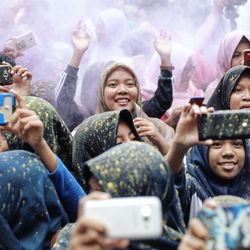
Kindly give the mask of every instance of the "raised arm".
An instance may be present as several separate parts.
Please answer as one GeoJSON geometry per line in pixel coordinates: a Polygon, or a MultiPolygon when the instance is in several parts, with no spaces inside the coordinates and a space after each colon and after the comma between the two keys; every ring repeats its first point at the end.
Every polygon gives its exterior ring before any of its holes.
{"type": "Polygon", "coordinates": [[[187,104],[183,109],[179,120],[176,129],[176,133],[169,150],[165,157],[169,164],[172,170],[174,175],[177,175],[180,171],[183,165],[183,160],[186,153],[190,147],[195,145],[199,143],[208,145],[212,144],[212,140],[199,141],[198,135],[197,120],[198,116],[203,113],[212,112],[214,108],[199,107],[196,105],[187,104]]]}
{"type": "Polygon", "coordinates": [[[151,117],[155,117],[159,118],[165,113],[167,109],[169,109],[171,105],[173,100],[172,79],[172,74],[173,66],[171,62],[171,58],[172,44],[170,34],[166,30],[162,29],[159,36],[154,42],[154,47],[156,51],[159,55],[161,60],[161,72],[158,81],[158,86],[152,98],[148,100],[143,103],[143,109],[146,114],[151,117]]]}
{"type": "Polygon", "coordinates": [[[66,123],[71,131],[76,126],[83,121],[84,117],[74,100],[75,92],[76,94],[77,81],[78,77],[77,75],[80,63],[85,53],[89,46],[90,38],[87,32],[85,25],[79,22],[77,26],[75,31],[72,32],[71,36],[71,40],[73,48],[73,51],[71,59],[56,89],[56,95],[57,109],[60,115],[66,123]]]}

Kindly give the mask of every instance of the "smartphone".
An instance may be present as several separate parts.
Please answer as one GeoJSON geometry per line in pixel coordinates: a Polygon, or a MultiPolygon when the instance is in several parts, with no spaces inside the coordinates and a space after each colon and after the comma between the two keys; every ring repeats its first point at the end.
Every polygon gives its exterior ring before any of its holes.
{"type": "Polygon", "coordinates": [[[10,85],[14,82],[12,82],[12,77],[11,70],[12,70],[11,66],[7,65],[0,65],[0,85],[10,85]]]}
{"type": "Polygon", "coordinates": [[[87,201],[84,210],[83,215],[86,217],[91,217],[97,220],[105,225],[107,230],[107,234],[110,238],[137,239],[152,239],[159,238],[162,233],[162,211],[161,202],[158,197],[127,197],[125,198],[115,198],[104,200],[99,200],[87,201]]]}
{"type": "Polygon", "coordinates": [[[235,139],[250,138],[250,110],[223,110],[221,111],[215,111],[211,113],[201,115],[198,119],[198,128],[199,140],[214,139],[235,139]]]}
{"type": "Polygon", "coordinates": [[[32,32],[30,31],[29,31],[19,36],[15,39],[12,39],[6,42],[5,45],[6,46],[10,47],[12,49],[17,53],[20,53],[36,45],[36,41],[34,36],[32,32]]]}
{"type": "Polygon", "coordinates": [[[10,119],[10,118],[15,110],[15,97],[13,94],[7,93],[0,93],[0,125],[4,125],[8,123],[10,119]]]}
{"type": "Polygon", "coordinates": [[[204,97],[192,97],[191,99],[190,97],[189,103],[192,104],[197,104],[198,106],[202,106],[204,99],[204,97]]]}
{"type": "Polygon", "coordinates": [[[209,238],[206,245],[206,250],[219,249],[250,249],[250,205],[249,203],[246,205],[233,205],[221,207],[214,209],[209,208],[205,208],[200,211],[197,216],[206,228],[209,234],[209,238]]]}
{"type": "Polygon", "coordinates": [[[249,66],[250,66],[250,49],[245,50],[243,51],[244,59],[244,65],[249,66]]]}

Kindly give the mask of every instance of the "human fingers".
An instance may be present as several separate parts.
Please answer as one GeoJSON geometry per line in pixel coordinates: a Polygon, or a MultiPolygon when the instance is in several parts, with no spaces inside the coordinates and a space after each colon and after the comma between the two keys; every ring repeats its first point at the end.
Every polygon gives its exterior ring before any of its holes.
{"type": "Polygon", "coordinates": [[[87,201],[92,200],[102,200],[111,198],[110,194],[103,192],[95,191],[80,199],[78,210],[78,216],[80,219],[84,210],[84,207],[87,201]]]}
{"type": "Polygon", "coordinates": [[[26,72],[30,72],[27,70],[29,69],[21,66],[15,66],[13,69],[14,73],[20,76],[24,76],[22,75],[26,72]]]}
{"type": "Polygon", "coordinates": [[[24,117],[33,116],[31,115],[36,115],[34,111],[32,111],[25,109],[21,109],[17,108],[10,118],[9,121],[10,123],[15,124],[20,118],[24,117]]]}
{"type": "Polygon", "coordinates": [[[18,107],[22,109],[26,108],[26,105],[24,100],[22,96],[18,94],[15,90],[11,89],[10,88],[9,93],[13,93],[11,94],[15,95],[15,98],[18,104],[18,107]]]}
{"type": "Polygon", "coordinates": [[[205,244],[204,240],[199,239],[192,236],[192,235],[189,234],[184,236],[183,237],[180,244],[178,248],[178,250],[205,250],[205,244]]]}
{"type": "MultiPolygon", "coordinates": [[[[30,117],[28,118],[24,118],[27,120],[24,122],[22,121],[23,119],[20,121],[20,125],[21,123],[23,128],[22,131],[23,136],[30,128],[34,128],[39,129],[42,131],[43,127],[43,123],[39,120],[34,120],[30,117]]],[[[42,133],[41,131],[40,134],[42,133]]]]}
{"type": "Polygon", "coordinates": [[[102,247],[103,248],[105,248],[107,244],[111,243],[110,242],[106,240],[106,230],[105,226],[98,221],[91,218],[85,217],[77,221],[77,225],[72,234],[78,235],[82,236],[78,239],[78,243],[81,245],[98,245],[102,247]]]}
{"type": "Polygon", "coordinates": [[[195,237],[196,237],[203,240],[207,240],[208,238],[208,232],[204,225],[203,225],[199,219],[195,218],[191,220],[188,227],[188,232],[195,237]]]}
{"type": "Polygon", "coordinates": [[[206,199],[203,203],[203,207],[211,208],[212,209],[216,209],[218,207],[218,203],[213,199],[209,198],[210,199],[206,199]]]}

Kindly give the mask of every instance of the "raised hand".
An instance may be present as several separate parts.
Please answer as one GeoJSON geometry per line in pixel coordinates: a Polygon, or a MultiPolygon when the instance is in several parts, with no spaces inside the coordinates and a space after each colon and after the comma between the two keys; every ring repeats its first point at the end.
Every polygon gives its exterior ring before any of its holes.
{"type": "Polygon", "coordinates": [[[205,114],[213,111],[213,108],[207,108],[203,106],[201,107],[195,104],[191,106],[191,104],[187,104],[183,109],[180,116],[179,120],[177,124],[175,138],[174,137],[174,142],[182,145],[188,148],[195,145],[199,143],[202,144],[211,145],[213,140],[199,141],[198,132],[197,122],[198,116],[202,115],[200,114],[205,114]]]}
{"type": "Polygon", "coordinates": [[[172,50],[172,46],[171,35],[166,29],[161,29],[159,35],[159,36],[154,42],[154,47],[158,54],[160,55],[161,59],[161,65],[164,66],[169,66],[170,64],[170,58],[172,50]]]}
{"type": "Polygon", "coordinates": [[[41,144],[43,140],[43,123],[35,112],[27,109],[25,108],[25,104],[21,96],[17,94],[14,92],[18,105],[18,107],[11,117],[9,122],[5,127],[4,125],[4,129],[15,134],[20,137],[23,141],[29,144],[33,147],[36,147],[37,145],[41,145],[41,144]]]}
{"type": "Polygon", "coordinates": [[[4,46],[2,53],[3,53],[12,59],[15,60],[15,59],[24,55],[22,52],[16,52],[14,46],[14,45],[16,41],[16,37],[12,37],[14,38],[10,38],[9,40],[5,41],[4,46]]]}
{"type": "Polygon", "coordinates": [[[24,96],[30,95],[31,90],[31,86],[32,74],[28,69],[20,65],[19,65],[12,67],[13,83],[12,89],[19,94],[19,95],[24,96]]]}
{"type": "Polygon", "coordinates": [[[72,32],[71,36],[71,40],[74,50],[78,51],[79,53],[83,53],[88,49],[90,41],[90,37],[87,31],[85,24],[83,24],[80,20],[77,25],[75,30],[72,32]]]}
{"type": "Polygon", "coordinates": [[[116,248],[125,248],[129,245],[129,241],[125,239],[109,239],[106,234],[106,229],[104,225],[98,221],[97,221],[90,217],[83,218],[82,216],[86,202],[90,200],[98,200],[111,198],[109,194],[101,192],[93,192],[81,199],[79,203],[78,216],[76,227],[72,231],[69,243],[69,249],[72,250],[84,249],[89,250],[93,250],[97,249],[104,250],[116,248]]]}
{"type": "Polygon", "coordinates": [[[167,154],[169,148],[169,144],[167,143],[165,139],[161,134],[155,125],[150,121],[144,118],[140,117],[136,117],[133,121],[134,121],[134,124],[137,129],[137,131],[141,138],[142,137],[147,137],[153,144],[157,146],[159,150],[163,155],[167,154]]]}
{"type": "Polygon", "coordinates": [[[201,222],[201,221],[196,218],[195,218],[191,220],[188,227],[188,231],[184,236],[181,241],[180,246],[179,244],[178,250],[205,250],[206,248],[206,242],[208,239],[209,238],[207,230],[201,222]]]}

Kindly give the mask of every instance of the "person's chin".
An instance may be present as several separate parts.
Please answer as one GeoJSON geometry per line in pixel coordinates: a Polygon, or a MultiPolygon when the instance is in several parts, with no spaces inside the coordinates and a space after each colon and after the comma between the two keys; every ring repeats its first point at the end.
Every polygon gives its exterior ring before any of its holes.
{"type": "Polygon", "coordinates": [[[119,105],[115,106],[118,107],[115,109],[121,110],[122,109],[126,109],[130,111],[131,109],[131,105],[127,104],[128,105],[119,105]]]}
{"type": "Polygon", "coordinates": [[[223,172],[221,175],[222,178],[226,180],[230,180],[234,178],[237,174],[236,175],[235,171],[230,171],[232,172],[223,172]]]}

